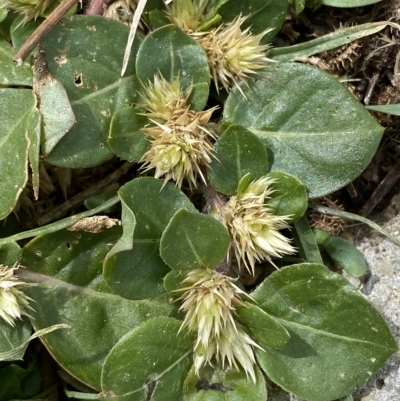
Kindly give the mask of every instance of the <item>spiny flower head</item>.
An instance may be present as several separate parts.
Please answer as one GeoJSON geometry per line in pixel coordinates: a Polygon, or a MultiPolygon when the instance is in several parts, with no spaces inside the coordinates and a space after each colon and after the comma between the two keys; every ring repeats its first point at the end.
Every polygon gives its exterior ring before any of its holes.
{"type": "Polygon", "coordinates": [[[225,368],[226,364],[230,367],[234,366],[238,370],[238,363],[255,382],[254,366],[255,362],[253,347],[260,348],[242,328],[235,322],[235,307],[243,305],[241,295],[249,296],[233,283],[233,279],[208,269],[197,269],[190,272],[183,281],[183,284],[190,285],[178,291],[186,291],[179,299],[184,300],[180,309],[187,313],[181,328],[187,327],[191,331],[197,332],[197,338],[194,348],[194,366],[197,375],[202,365],[211,364],[215,361],[225,368]]]}
{"type": "Polygon", "coordinates": [[[241,81],[247,82],[248,76],[265,67],[270,60],[265,55],[268,45],[258,44],[265,34],[272,30],[268,29],[255,36],[249,33],[249,27],[243,31],[240,28],[246,18],[240,16],[227,25],[221,25],[214,30],[203,33],[194,33],[192,36],[196,39],[206,52],[211,73],[213,79],[217,90],[219,82],[227,91],[233,85],[238,86],[241,81]]]}
{"type": "Polygon", "coordinates": [[[20,290],[31,286],[31,284],[20,282],[18,277],[14,275],[14,271],[18,268],[0,265],[0,315],[6,322],[12,326],[15,326],[14,320],[18,318],[20,319],[22,314],[28,315],[27,313],[27,309],[33,310],[29,305],[30,298],[20,290]]]}
{"type": "Polygon", "coordinates": [[[268,204],[266,203],[273,192],[272,185],[275,181],[267,177],[263,177],[248,184],[249,175],[247,175],[239,182],[237,195],[231,197],[229,201],[225,204],[219,212],[222,218],[222,222],[226,225],[230,233],[231,239],[230,251],[233,250],[240,268],[243,263],[248,271],[253,275],[255,263],[266,260],[272,263],[272,258],[281,257],[286,254],[293,254],[295,251],[288,239],[278,231],[289,227],[287,221],[290,216],[279,216],[274,214],[268,204]]]}
{"type": "Polygon", "coordinates": [[[216,8],[212,6],[211,1],[207,0],[173,0],[172,5],[167,8],[167,14],[171,22],[187,33],[191,33],[201,29],[201,26],[205,24],[216,16],[217,12],[216,8]]]}
{"type": "Polygon", "coordinates": [[[142,96],[144,104],[140,105],[144,110],[144,115],[148,116],[151,124],[141,129],[151,141],[151,147],[140,160],[144,163],[142,167],[145,171],[155,168],[155,178],[164,177],[165,182],[171,179],[175,181],[177,186],[181,187],[185,178],[189,181],[189,185],[197,186],[197,177],[200,176],[205,183],[201,168],[210,164],[213,151],[213,147],[210,142],[215,139],[213,135],[206,126],[215,108],[199,112],[191,110],[187,103],[190,92],[185,93],[181,91],[178,78],[169,84],[161,75],[156,75],[154,82],[146,87],[146,95],[142,96]]]}
{"type": "Polygon", "coordinates": [[[43,16],[45,12],[50,5],[54,0],[5,0],[1,8],[11,9],[25,16],[23,20],[22,19],[21,25],[23,25],[28,21],[34,19],[36,20],[39,16],[43,16]]]}
{"type": "Polygon", "coordinates": [[[176,77],[173,82],[167,81],[159,72],[154,77],[154,82],[149,81],[147,85],[143,85],[145,94],[139,94],[142,97],[143,103],[138,106],[145,110],[145,114],[150,118],[163,121],[168,121],[174,116],[174,112],[177,110],[183,109],[187,107],[187,101],[191,92],[190,88],[186,93],[182,91],[180,87],[179,76],[176,77]]]}

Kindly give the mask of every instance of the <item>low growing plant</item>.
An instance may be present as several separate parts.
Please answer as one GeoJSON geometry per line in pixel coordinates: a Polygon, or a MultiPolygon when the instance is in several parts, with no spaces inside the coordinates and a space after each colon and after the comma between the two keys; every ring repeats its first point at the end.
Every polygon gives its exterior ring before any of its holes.
{"type": "MultiPolygon", "coordinates": [[[[305,400],[326,401],[348,396],[356,386],[365,382],[398,348],[383,318],[344,277],[324,266],[318,244],[342,267],[358,277],[365,273],[366,263],[353,245],[325,231],[311,228],[306,215],[309,200],[330,194],[354,180],[371,161],[384,130],[338,80],[315,67],[296,62],[302,58],[376,32],[387,26],[382,22],[343,29],[301,45],[273,48],[270,44],[285,20],[288,4],[282,0],[175,0],[167,6],[160,0],[148,0],[124,75],[120,76],[129,27],[121,22],[95,15],[74,15],[65,19],[41,41],[40,47],[18,67],[12,61],[17,50],[41,20],[26,22],[27,17],[38,17],[36,6],[27,12],[12,0],[8,0],[1,11],[0,72],[1,193],[0,216],[8,230],[9,215],[24,207],[23,197],[28,192],[37,197],[45,176],[57,170],[65,193],[72,169],[91,169],[117,157],[131,163],[134,178],[121,185],[116,196],[108,192],[85,200],[90,209],[47,225],[0,238],[0,316],[2,361],[22,359],[32,327],[56,361],[71,375],[94,390],[92,394],[67,392],[71,397],[133,401],[267,400],[266,379],[305,400]],[[17,241],[34,237],[21,248],[17,241]]],[[[28,373],[16,370],[13,377],[22,378],[28,373]]]]}

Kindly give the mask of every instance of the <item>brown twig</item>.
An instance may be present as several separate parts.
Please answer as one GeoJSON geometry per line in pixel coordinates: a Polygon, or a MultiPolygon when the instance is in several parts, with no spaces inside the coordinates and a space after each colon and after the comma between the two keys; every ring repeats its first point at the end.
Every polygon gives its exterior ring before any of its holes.
{"type": "Polygon", "coordinates": [[[378,203],[393,187],[400,178],[400,159],[390,170],[375,190],[368,201],[365,203],[360,212],[361,216],[368,216],[378,203]]]}
{"type": "Polygon", "coordinates": [[[118,169],[106,177],[78,194],[58,207],[57,209],[53,210],[40,218],[37,223],[41,226],[47,224],[51,222],[59,219],[63,216],[70,210],[80,205],[89,197],[97,194],[117,181],[122,175],[126,174],[131,167],[133,163],[126,162],[118,169]]]}
{"type": "Polygon", "coordinates": [[[35,30],[18,51],[13,60],[16,61],[18,66],[20,66],[39,43],[54,27],[68,12],[79,0],[63,0],[61,4],[47,17],[39,27],[35,30]]]}

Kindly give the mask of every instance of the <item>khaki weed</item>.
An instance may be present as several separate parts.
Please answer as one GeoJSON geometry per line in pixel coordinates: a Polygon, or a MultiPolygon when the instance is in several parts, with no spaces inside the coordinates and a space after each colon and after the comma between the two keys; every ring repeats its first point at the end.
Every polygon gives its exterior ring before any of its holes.
{"type": "Polygon", "coordinates": [[[238,363],[248,375],[256,382],[254,369],[255,359],[253,351],[253,346],[261,349],[238,324],[235,319],[235,307],[244,305],[240,296],[250,297],[233,283],[233,279],[208,269],[198,269],[190,272],[183,281],[184,285],[189,285],[178,291],[186,291],[179,299],[184,301],[180,309],[186,313],[185,318],[181,328],[187,327],[189,330],[197,333],[197,338],[194,349],[194,366],[197,374],[202,366],[206,364],[211,364],[216,361],[225,369],[226,365],[238,369],[238,363]]]}
{"type": "Polygon", "coordinates": [[[217,28],[211,31],[203,33],[197,33],[193,35],[206,52],[212,77],[217,89],[220,83],[228,91],[232,85],[239,87],[239,82],[247,82],[248,76],[254,74],[259,70],[265,67],[270,60],[265,55],[269,45],[262,45],[259,43],[263,36],[272,29],[266,29],[261,33],[254,36],[250,34],[250,28],[243,30],[240,28],[246,18],[238,16],[233,22],[226,25],[221,25],[217,28]]]}
{"type": "Polygon", "coordinates": [[[4,319],[9,325],[15,326],[14,319],[21,319],[21,315],[28,315],[27,310],[29,309],[34,310],[29,306],[29,302],[31,299],[20,290],[30,287],[30,284],[20,281],[18,277],[13,272],[19,268],[0,265],[0,317],[4,319]]]}
{"type": "Polygon", "coordinates": [[[164,182],[171,180],[175,181],[177,186],[181,188],[184,178],[188,180],[190,186],[196,186],[198,175],[205,182],[201,168],[207,166],[211,161],[213,150],[211,142],[214,138],[213,134],[208,130],[206,126],[215,108],[199,112],[193,111],[186,102],[190,94],[190,90],[185,94],[180,90],[178,77],[173,83],[169,83],[160,75],[156,75],[154,81],[145,87],[145,95],[141,95],[144,103],[140,106],[145,110],[144,115],[148,116],[152,124],[142,129],[151,142],[151,147],[142,158],[144,172],[155,168],[155,178],[164,177],[164,182]]]}
{"type": "MultiPolygon", "coordinates": [[[[231,249],[235,254],[239,267],[243,264],[250,273],[254,275],[254,269],[256,262],[261,262],[266,260],[272,263],[272,258],[281,257],[287,254],[291,254],[296,251],[289,242],[289,239],[282,235],[279,231],[288,227],[287,221],[290,216],[279,216],[274,214],[268,204],[268,198],[273,192],[272,185],[275,181],[267,177],[263,177],[250,183],[236,195],[231,197],[230,199],[219,211],[222,217],[222,222],[226,225],[231,236],[231,249]]],[[[246,175],[239,184],[239,188],[248,178],[246,175]]]]}

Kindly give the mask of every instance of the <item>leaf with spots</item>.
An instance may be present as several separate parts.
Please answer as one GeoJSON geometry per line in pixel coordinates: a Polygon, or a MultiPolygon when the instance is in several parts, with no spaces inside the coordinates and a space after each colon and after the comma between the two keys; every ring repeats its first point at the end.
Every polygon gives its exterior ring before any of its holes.
{"type": "MultiPolygon", "coordinates": [[[[129,29],[126,25],[114,20],[98,16],[79,15],[64,19],[62,24],[58,24],[53,30],[51,35],[47,35],[42,43],[50,70],[54,76],[65,88],[77,122],[61,139],[47,157],[48,162],[59,166],[75,168],[96,166],[111,158],[113,154],[107,143],[111,119],[116,111],[128,107],[137,100],[137,92],[140,86],[136,78],[134,62],[130,62],[126,73],[122,78],[120,74],[124,51],[124,45],[127,40],[129,29]]],[[[131,58],[135,57],[139,44],[137,39],[132,49],[131,58]]]]}
{"type": "Polygon", "coordinates": [[[15,207],[19,197],[28,180],[28,165],[30,164],[32,174],[32,178],[36,195],[38,190],[38,174],[39,152],[40,130],[40,117],[37,111],[35,98],[31,90],[25,89],[0,88],[0,114],[2,117],[0,127],[0,169],[1,173],[0,180],[0,220],[9,215],[15,207]]]}
{"type": "Polygon", "coordinates": [[[286,329],[290,336],[286,344],[280,349],[264,346],[265,352],[256,350],[257,359],[261,367],[270,379],[286,390],[302,398],[313,401],[327,401],[342,397],[350,393],[354,387],[365,382],[374,372],[378,370],[390,355],[397,351],[397,344],[384,320],[368,301],[342,276],[332,272],[323,265],[304,263],[283,268],[269,276],[251,295],[259,307],[273,317],[286,329]]]}
{"type": "Polygon", "coordinates": [[[121,235],[121,228],[115,226],[100,233],[89,233],[81,231],[70,231],[64,230],[54,233],[37,237],[25,246],[21,263],[27,269],[19,269],[19,275],[27,282],[34,282],[35,286],[27,290],[28,295],[35,300],[32,324],[36,330],[63,323],[69,325],[70,329],[57,330],[46,335],[41,339],[52,355],[61,366],[81,381],[100,391],[100,378],[102,366],[108,353],[122,336],[149,318],[159,316],[169,316],[177,307],[165,301],[132,301],[111,293],[102,276],[102,263],[108,251],[121,235]]]}
{"type": "Polygon", "coordinates": [[[24,62],[22,66],[18,67],[13,60],[15,54],[14,50],[9,43],[4,40],[0,40],[0,85],[5,86],[11,86],[32,87],[32,71],[30,66],[28,62],[24,62]]]}

